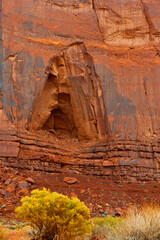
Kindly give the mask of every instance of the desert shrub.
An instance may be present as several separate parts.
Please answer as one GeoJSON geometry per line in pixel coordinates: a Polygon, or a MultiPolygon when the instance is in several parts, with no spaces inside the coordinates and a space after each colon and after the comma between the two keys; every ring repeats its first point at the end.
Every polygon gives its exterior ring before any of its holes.
{"type": "Polygon", "coordinates": [[[3,226],[2,228],[2,225],[0,225],[0,240],[7,240],[8,238],[8,233],[7,228],[6,230],[3,226]]]}
{"type": "Polygon", "coordinates": [[[32,227],[33,231],[32,230],[33,238],[31,239],[44,239],[48,240],[53,239],[56,235],[59,236],[59,239],[70,240],[77,236],[85,237],[91,230],[92,225],[90,219],[90,214],[88,209],[83,202],[76,198],[68,198],[68,197],[45,189],[41,190],[36,189],[31,192],[31,197],[24,197],[21,201],[22,205],[16,209],[17,217],[21,218],[25,221],[29,222],[32,227]]]}
{"type": "Polygon", "coordinates": [[[122,218],[115,218],[111,217],[103,218],[96,218],[92,221],[94,221],[94,225],[90,239],[99,240],[159,240],[160,238],[160,207],[157,205],[152,203],[152,204],[147,205],[145,204],[140,207],[136,207],[136,206],[129,210],[126,216],[122,218]]]}
{"type": "Polygon", "coordinates": [[[141,207],[135,207],[130,210],[129,211],[127,215],[124,219],[124,223],[125,223],[118,233],[117,234],[117,239],[126,240],[156,240],[160,239],[160,208],[158,205],[151,203],[153,204],[147,205],[145,204],[141,207]]]}
{"type": "Polygon", "coordinates": [[[123,226],[123,219],[122,219],[118,217],[116,218],[109,216],[105,218],[94,218],[93,221],[93,227],[92,232],[90,236],[90,239],[96,239],[101,240],[110,239],[114,239],[115,233],[117,232],[117,228],[121,227],[122,224],[123,226]]]}
{"type": "Polygon", "coordinates": [[[90,235],[90,239],[106,239],[106,237],[108,234],[108,229],[106,225],[106,220],[103,218],[94,218],[93,221],[94,224],[91,236],[90,235]]]}

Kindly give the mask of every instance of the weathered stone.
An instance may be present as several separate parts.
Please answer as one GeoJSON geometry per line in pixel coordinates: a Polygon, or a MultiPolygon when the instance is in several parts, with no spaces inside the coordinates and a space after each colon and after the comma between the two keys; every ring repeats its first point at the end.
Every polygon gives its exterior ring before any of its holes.
{"type": "Polygon", "coordinates": [[[29,186],[27,182],[23,180],[24,181],[19,181],[18,184],[19,184],[19,188],[24,189],[28,189],[29,186]]]}
{"type": "Polygon", "coordinates": [[[125,210],[118,207],[116,207],[115,210],[115,212],[116,210],[115,215],[123,215],[127,212],[125,210]]]}
{"type": "MultiPolygon", "coordinates": [[[[8,135],[0,134],[0,141],[9,141],[18,142],[19,140],[16,136],[8,135]]],[[[2,131],[2,133],[3,133],[3,132],[2,131]]]]}
{"type": "Polygon", "coordinates": [[[0,189],[0,194],[4,196],[6,194],[6,190],[2,189],[0,189]]]}
{"type": "Polygon", "coordinates": [[[0,141],[0,156],[3,157],[18,157],[19,149],[19,143],[15,142],[12,142],[0,141]]]}
{"type": "Polygon", "coordinates": [[[7,117],[3,109],[0,109],[0,134],[3,135],[6,133],[9,133],[7,134],[11,133],[13,135],[15,133],[15,129],[16,129],[14,125],[14,123],[13,125],[7,117]]]}
{"type": "Polygon", "coordinates": [[[87,189],[81,189],[80,192],[82,194],[86,193],[87,191],[87,189]]]}
{"type": "Polygon", "coordinates": [[[104,167],[113,166],[113,162],[111,161],[104,161],[103,164],[104,167]]]}
{"type": "Polygon", "coordinates": [[[73,184],[78,182],[78,180],[76,178],[66,177],[64,178],[64,182],[65,182],[69,184],[73,184]]]}
{"type": "Polygon", "coordinates": [[[27,182],[31,183],[33,185],[34,184],[34,180],[31,178],[29,177],[25,180],[27,180],[27,182]]]}
{"type": "Polygon", "coordinates": [[[77,198],[78,196],[76,193],[72,192],[70,193],[70,197],[72,197],[77,198]]]}
{"type": "Polygon", "coordinates": [[[7,179],[4,184],[7,185],[9,185],[11,183],[12,179],[7,179]]]}
{"type": "Polygon", "coordinates": [[[24,196],[29,196],[30,194],[29,190],[27,189],[22,189],[18,192],[19,196],[23,197],[24,196]]]}
{"type": "Polygon", "coordinates": [[[6,191],[5,198],[10,198],[11,197],[11,193],[7,192],[6,191]]]}
{"type": "Polygon", "coordinates": [[[6,191],[10,193],[15,192],[15,186],[13,184],[9,184],[6,189],[6,191]]]}

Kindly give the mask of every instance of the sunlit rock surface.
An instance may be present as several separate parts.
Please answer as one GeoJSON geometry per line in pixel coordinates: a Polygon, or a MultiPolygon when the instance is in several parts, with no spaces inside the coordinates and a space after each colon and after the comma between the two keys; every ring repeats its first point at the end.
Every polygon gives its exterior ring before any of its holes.
{"type": "MultiPolygon", "coordinates": [[[[24,131],[31,127],[34,112],[40,101],[40,97],[47,83],[48,75],[45,71],[50,59],[64,51],[65,47],[76,42],[83,42],[89,55],[93,58],[94,72],[102,87],[103,99],[101,109],[106,110],[101,119],[105,118],[107,136],[101,144],[98,139],[93,146],[99,146],[99,150],[89,147],[86,153],[91,152],[90,157],[80,155],[76,157],[79,153],[71,151],[75,168],[79,169],[77,162],[89,164],[89,159],[91,159],[92,170],[88,170],[88,173],[109,176],[113,176],[113,168],[118,169],[117,176],[122,175],[122,168],[131,169],[127,176],[134,178],[146,177],[146,171],[154,171],[153,176],[159,177],[160,145],[159,141],[160,131],[160,58],[159,53],[160,45],[159,41],[160,35],[160,4],[159,0],[65,0],[1,0],[0,15],[1,34],[0,49],[1,53],[0,86],[0,106],[1,116],[6,119],[1,126],[3,134],[10,136],[9,126],[13,126],[15,130],[15,137],[21,138],[18,143],[20,145],[19,152],[15,152],[15,159],[11,159],[10,151],[0,151],[2,157],[8,156],[8,159],[2,158],[3,163],[8,161],[8,165],[18,165],[21,159],[25,164],[25,159],[35,153],[35,147],[28,144],[27,150],[23,139],[31,134],[30,141],[35,145],[33,134],[24,131]]],[[[47,152],[44,158],[36,156],[45,162],[47,158],[55,161],[53,154],[47,152]]],[[[72,130],[78,122],[75,118],[71,125],[72,130]]],[[[28,160],[24,166],[29,167],[34,163],[28,160]]],[[[41,144],[38,149],[44,156],[44,150],[41,144]]],[[[94,136],[98,133],[97,128],[92,132],[94,136]]],[[[13,142],[12,140],[6,140],[6,144],[13,142]]],[[[60,161],[67,162],[63,156],[60,161]]],[[[84,135],[91,136],[90,132],[84,135]]],[[[84,127],[84,132],[88,128],[84,127]]],[[[97,136],[89,139],[98,138],[97,136]]]]}

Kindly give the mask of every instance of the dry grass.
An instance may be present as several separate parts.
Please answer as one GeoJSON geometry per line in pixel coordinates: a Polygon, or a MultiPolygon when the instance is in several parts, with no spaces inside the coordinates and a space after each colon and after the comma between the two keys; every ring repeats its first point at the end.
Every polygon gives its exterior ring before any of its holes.
{"type": "Polygon", "coordinates": [[[123,218],[122,218],[117,221],[107,222],[105,221],[108,219],[99,220],[101,219],[95,221],[95,225],[91,236],[90,239],[103,240],[160,240],[160,209],[159,205],[153,204],[153,203],[149,205],[144,204],[144,205],[140,207],[136,207],[136,206],[129,210],[127,215],[123,218]]]}
{"type": "Polygon", "coordinates": [[[124,219],[124,224],[121,229],[121,231],[118,235],[118,239],[131,240],[156,240],[160,239],[160,206],[152,203],[149,205],[145,204],[141,207],[135,207],[129,210],[128,214],[127,215],[124,219]]]}
{"type": "Polygon", "coordinates": [[[6,229],[0,225],[0,240],[7,240],[8,238],[8,230],[6,229]]]}

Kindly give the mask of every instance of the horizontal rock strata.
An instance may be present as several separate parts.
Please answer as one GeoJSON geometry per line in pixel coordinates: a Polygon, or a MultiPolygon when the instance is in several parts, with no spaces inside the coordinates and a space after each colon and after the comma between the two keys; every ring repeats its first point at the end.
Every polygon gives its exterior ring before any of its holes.
{"type": "MultiPolygon", "coordinates": [[[[14,139],[12,138],[5,139],[7,147],[9,139],[13,145],[18,143],[19,147],[18,156],[14,155],[8,151],[7,157],[1,153],[0,162],[3,165],[14,168],[25,169],[33,171],[43,171],[53,173],[75,173],[80,174],[93,175],[119,182],[124,181],[128,182],[139,181],[160,180],[159,162],[160,156],[160,141],[154,141],[151,143],[143,143],[139,141],[111,139],[107,142],[102,142],[98,144],[94,142],[88,143],[80,143],[75,140],[68,141],[68,147],[65,143],[66,139],[60,139],[45,132],[46,136],[42,131],[36,133],[32,132],[33,133],[26,132],[19,134],[18,138],[14,139]],[[41,138],[43,133],[43,139],[41,138]]],[[[0,143],[4,143],[4,138],[0,134],[0,143]]]]}
{"type": "Polygon", "coordinates": [[[69,0],[0,0],[0,61],[1,65],[0,72],[0,153],[1,163],[16,167],[55,172],[74,171],[89,174],[125,181],[159,179],[160,137],[160,59],[159,55],[160,43],[160,0],[69,0]],[[50,109],[48,103],[46,105],[46,112],[38,107],[41,103],[41,97],[47,85],[53,76],[64,83],[55,88],[55,101],[50,109]],[[82,92],[73,97],[74,91],[67,92],[69,86],[66,79],[70,78],[70,86],[74,87],[72,80],[78,77],[85,80],[82,92]],[[73,49],[77,48],[71,45],[77,43],[84,43],[88,55],[92,61],[84,60],[84,51],[78,50],[80,55],[74,59],[73,49]],[[86,100],[84,105],[77,110],[74,103],[80,94],[86,100]],[[58,131],[61,129],[66,130],[60,134],[69,134],[65,141],[59,138],[58,131]],[[82,139],[97,140],[94,144],[86,142],[78,142],[77,138],[82,139]],[[91,81],[100,83],[91,94],[91,81]],[[56,60],[52,58],[56,55],[58,60],[67,62],[56,65],[56,60]],[[92,77],[86,77],[89,73],[88,64],[92,69],[92,77]],[[64,111],[64,98],[67,103],[67,112],[64,111]],[[64,127],[64,116],[70,119],[64,127]],[[40,134],[31,131],[32,129],[44,132],[40,134]],[[39,111],[43,117],[41,122],[38,116],[39,111]],[[82,112],[78,117],[79,110],[87,115],[82,116],[82,112]],[[63,50],[70,44],[70,50],[63,50]],[[64,93],[57,98],[57,92],[64,93]],[[74,67],[78,58],[78,68],[74,67]],[[85,104],[89,107],[84,111],[85,104]],[[83,126],[85,121],[88,127],[83,126]],[[104,119],[106,124],[104,131],[104,119]],[[52,62],[55,68],[51,67],[52,62]],[[67,86],[67,90],[62,88],[67,86]],[[49,134],[47,139],[45,134],[49,134]],[[107,138],[103,139],[104,134],[107,138]],[[67,142],[71,143],[66,146],[67,142]]]}

